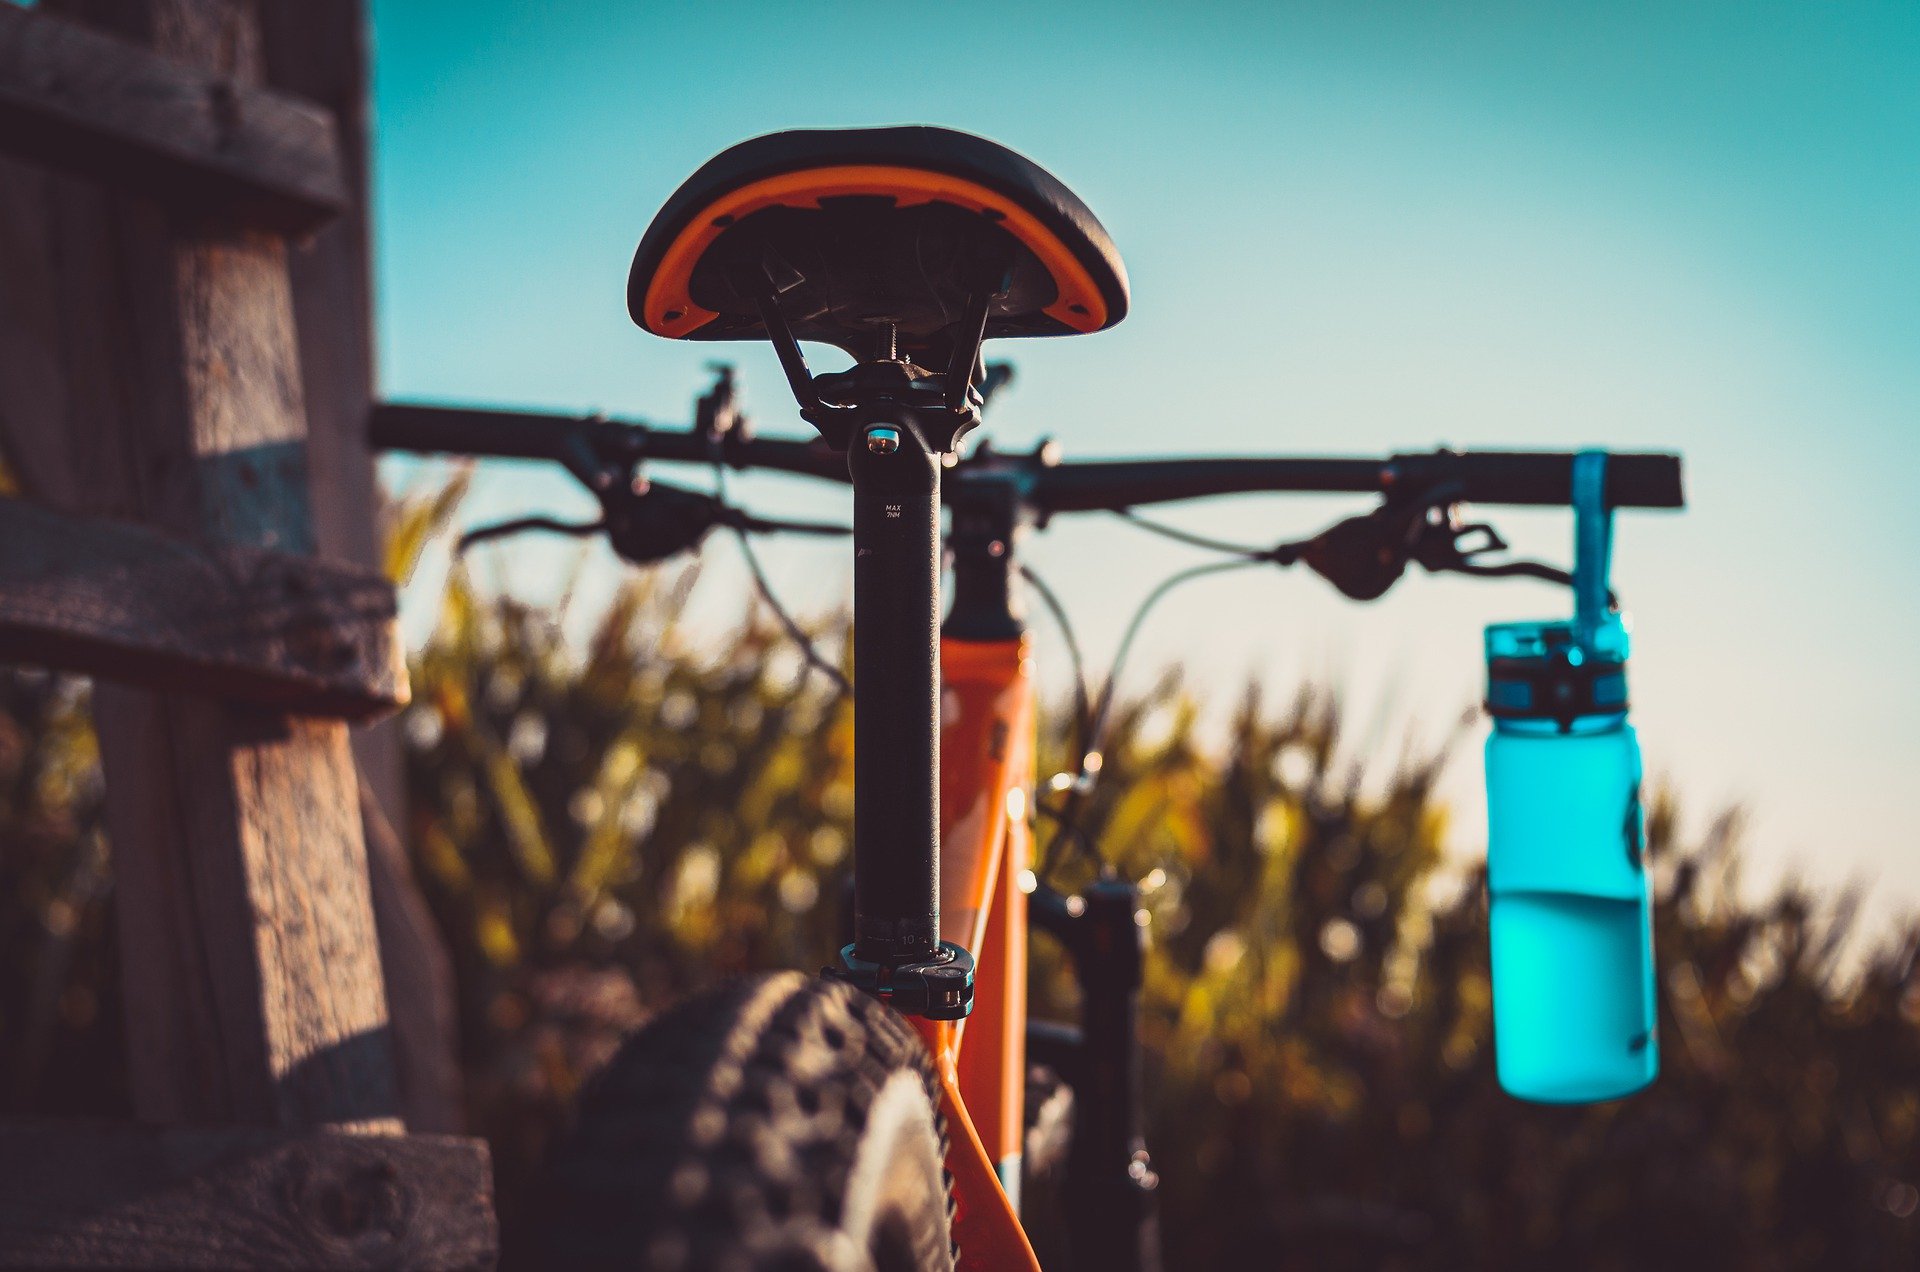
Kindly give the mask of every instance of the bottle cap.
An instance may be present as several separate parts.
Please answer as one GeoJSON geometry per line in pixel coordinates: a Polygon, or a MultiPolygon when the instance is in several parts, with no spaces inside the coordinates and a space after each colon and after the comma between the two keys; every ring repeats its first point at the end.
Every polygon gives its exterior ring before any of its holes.
{"type": "Polygon", "coordinates": [[[1489,625],[1484,632],[1488,674],[1485,708],[1495,719],[1548,720],[1557,722],[1563,732],[1570,730],[1574,721],[1583,717],[1623,715],[1629,707],[1625,669],[1630,643],[1625,617],[1615,612],[1583,635],[1579,622],[1570,619],[1489,625]]]}

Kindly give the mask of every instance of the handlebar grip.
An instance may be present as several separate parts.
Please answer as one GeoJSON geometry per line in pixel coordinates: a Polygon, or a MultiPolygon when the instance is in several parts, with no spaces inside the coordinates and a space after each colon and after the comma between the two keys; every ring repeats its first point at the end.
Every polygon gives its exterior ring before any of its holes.
{"type": "MultiPolygon", "coordinates": [[[[1388,490],[1406,481],[1418,485],[1458,481],[1465,501],[1496,504],[1567,506],[1572,502],[1572,473],[1574,456],[1570,453],[1477,451],[1460,453],[1442,452],[1393,456],[1386,471],[1388,490]]],[[[1685,507],[1680,456],[1655,453],[1629,454],[1611,453],[1606,468],[1605,501],[1611,507],[1672,508],[1685,507]]]]}
{"type": "Polygon", "coordinates": [[[552,460],[560,457],[570,426],[579,422],[542,414],[473,409],[453,410],[447,408],[384,403],[374,406],[369,419],[369,440],[377,448],[496,457],[552,460]]]}

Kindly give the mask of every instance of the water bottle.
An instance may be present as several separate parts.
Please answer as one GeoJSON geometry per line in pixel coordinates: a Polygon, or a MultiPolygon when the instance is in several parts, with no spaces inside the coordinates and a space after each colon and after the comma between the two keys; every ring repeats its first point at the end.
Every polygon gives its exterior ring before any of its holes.
{"type": "Polygon", "coordinates": [[[1626,622],[1608,605],[1608,513],[1600,498],[1604,456],[1581,455],[1574,469],[1577,522],[1576,615],[1573,620],[1503,624],[1487,627],[1488,710],[1494,721],[1486,752],[1489,828],[1490,929],[1496,1064],[1500,1085],[1516,1098],[1575,1104],[1622,1097],[1650,1084],[1658,1070],[1650,899],[1643,858],[1640,750],[1628,718],[1626,622]]]}

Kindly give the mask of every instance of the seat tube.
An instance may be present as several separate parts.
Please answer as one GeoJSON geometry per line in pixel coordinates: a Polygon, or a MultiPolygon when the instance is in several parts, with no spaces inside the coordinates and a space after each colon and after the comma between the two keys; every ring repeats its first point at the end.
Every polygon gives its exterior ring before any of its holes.
{"type": "Polygon", "coordinates": [[[889,966],[932,958],[939,951],[939,689],[940,463],[908,409],[890,405],[867,415],[850,440],[849,467],[854,492],[855,864],[854,954],[860,959],[889,966]]]}

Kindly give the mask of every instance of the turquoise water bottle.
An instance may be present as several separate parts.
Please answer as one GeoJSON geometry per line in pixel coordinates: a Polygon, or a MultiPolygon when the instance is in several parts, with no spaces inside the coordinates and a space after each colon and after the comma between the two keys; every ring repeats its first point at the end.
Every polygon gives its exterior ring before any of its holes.
{"type": "Polygon", "coordinates": [[[1604,454],[1582,454],[1574,469],[1577,544],[1575,619],[1490,626],[1486,632],[1489,712],[1495,723],[1486,750],[1489,827],[1490,928],[1496,1061],[1500,1085],[1516,1098],[1555,1103],[1589,1102],[1625,1096],[1651,1083],[1658,1070],[1650,899],[1644,867],[1638,741],[1628,720],[1626,624],[1610,607],[1606,581],[1610,516],[1603,500],[1604,454]]]}

